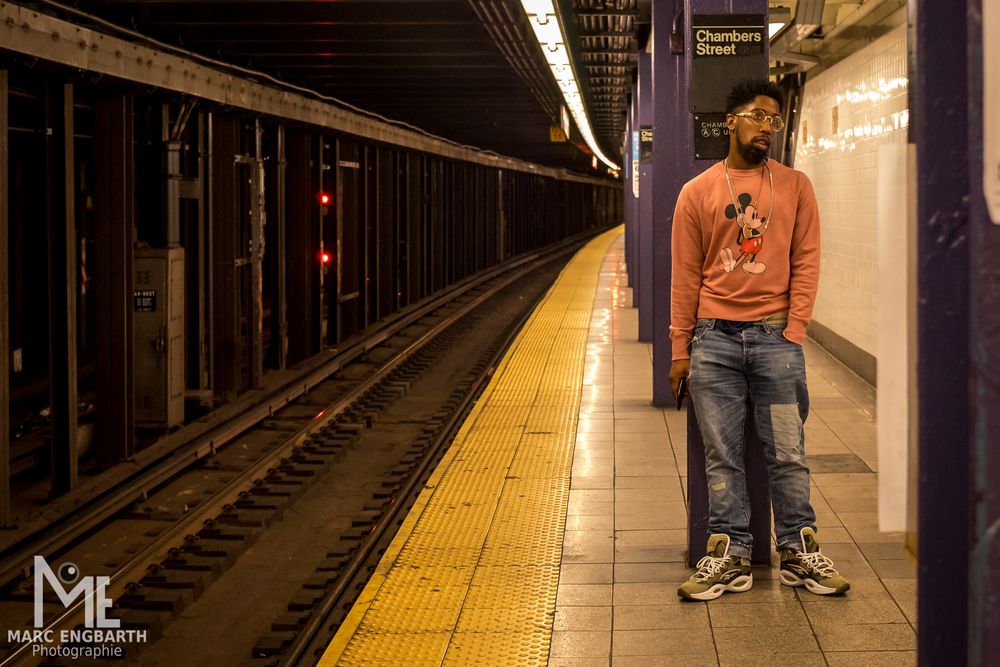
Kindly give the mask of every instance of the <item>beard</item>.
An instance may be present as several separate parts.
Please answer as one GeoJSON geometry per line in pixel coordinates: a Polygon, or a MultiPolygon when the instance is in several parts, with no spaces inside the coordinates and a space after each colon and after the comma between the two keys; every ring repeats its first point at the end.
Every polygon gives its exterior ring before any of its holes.
{"type": "Polygon", "coordinates": [[[755,146],[751,143],[744,143],[737,139],[737,150],[742,158],[747,164],[754,165],[761,164],[767,156],[769,149],[762,149],[755,146]]]}

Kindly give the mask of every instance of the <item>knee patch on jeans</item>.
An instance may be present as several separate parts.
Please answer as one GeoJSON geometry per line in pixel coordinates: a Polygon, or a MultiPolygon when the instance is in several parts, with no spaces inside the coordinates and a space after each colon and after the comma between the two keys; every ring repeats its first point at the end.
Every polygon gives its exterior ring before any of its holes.
{"type": "Polygon", "coordinates": [[[795,462],[801,460],[803,455],[801,439],[801,430],[802,426],[799,414],[798,404],[771,404],[770,411],[771,429],[775,447],[775,455],[777,460],[783,462],[795,462]]]}

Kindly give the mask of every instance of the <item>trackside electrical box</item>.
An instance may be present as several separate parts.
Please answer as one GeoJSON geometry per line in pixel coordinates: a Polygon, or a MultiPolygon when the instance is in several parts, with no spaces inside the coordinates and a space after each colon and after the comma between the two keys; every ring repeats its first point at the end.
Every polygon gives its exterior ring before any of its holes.
{"type": "Polygon", "coordinates": [[[170,428],[181,425],[184,419],[184,248],[162,249],[136,249],[134,258],[133,313],[134,354],[135,420],[137,425],[148,428],[170,428]]]}

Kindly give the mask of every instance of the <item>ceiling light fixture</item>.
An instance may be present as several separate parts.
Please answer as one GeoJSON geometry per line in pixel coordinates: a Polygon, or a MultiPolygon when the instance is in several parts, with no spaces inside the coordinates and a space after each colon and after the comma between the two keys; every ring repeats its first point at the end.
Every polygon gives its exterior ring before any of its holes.
{"type": "Polygon", "coordinates": [[[577,80],[573,68],[553,0],[521,0],[522,5],[568,108],[582,136],[596,157],[616,172],[620,168],[602,152],[593,133],[577,80]]]}

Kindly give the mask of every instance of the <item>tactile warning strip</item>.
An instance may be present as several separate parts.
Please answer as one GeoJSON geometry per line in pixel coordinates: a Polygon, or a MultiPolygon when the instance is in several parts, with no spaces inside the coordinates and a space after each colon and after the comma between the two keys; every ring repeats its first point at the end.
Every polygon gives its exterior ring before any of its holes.
{"type": "Polygon", "coordinates": [[[548,661],[575,442],[589,327],[601,264],[611,242],[621,234],[620,226],[594,239],[571,260],[523,328],[428,483],[320,662],[321,666],[360,664],[491,664],[544,665],[548,661]]]}

